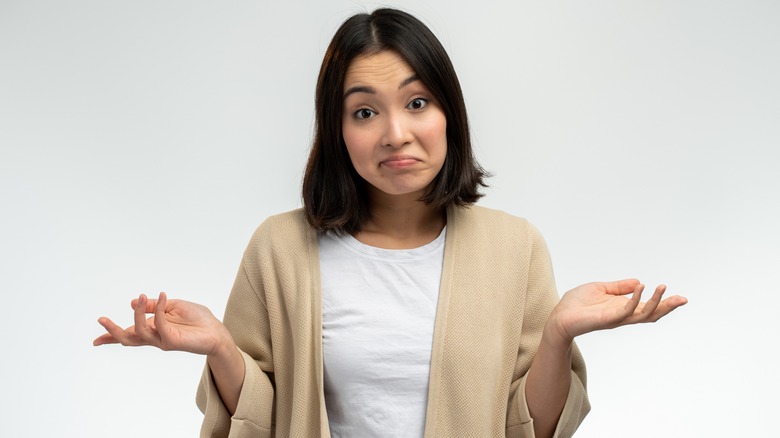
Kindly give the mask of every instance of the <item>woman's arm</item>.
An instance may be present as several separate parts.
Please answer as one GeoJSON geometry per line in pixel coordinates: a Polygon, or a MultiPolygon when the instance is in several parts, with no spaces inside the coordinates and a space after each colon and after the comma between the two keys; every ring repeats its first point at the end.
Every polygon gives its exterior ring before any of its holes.
{"type": "Polygon", "coordinates": [[[571,363],[572,343],[557,339],[545,329],[540,344],[526,378],[525,389],[526,402],[533,422],[534,433],[537,438],[552,437],[566,401],[571,382],[571,363]]]}
{"type": "Polygon", "coordinates": [[[105,316],[97,320],[108,332],[92,341],[95,346],[113,343],[119,343],[126,346],[154,346],[164,351],[177,350],[206,355],[218,391],[223,402],[232,415],[236,409],[244,378],[245,368],[244,360],[231,335],[222,323],[205,307],[198,304],[180,300],[168,300],[165,293],[161,293],[158,300],[149,299],[143,294],[131,302],[134,313],[134,325],[124,330],[105,316]],[[149,313],[155,314],[147,319],[149,313]]]}
{"type": "Polygon", "coordinates": [[[638,280],[630,279],[608,283],[591,283],[580,286],[567,292],[553,310],[545,326],[540,344],[526,379],[526,400],[533,423],[535,437],[540,438],[552,437],[566,401],[571,380],[571,357],[572,343],[575,337],[592,331],[615,328],[620,326],[645,322],[655,322],[678,307],[687,303],[687,299],[680,296],[674,296],[661,300],[666,288],[663,284],[657,287],[651,299],[641,303],[641,296],[644,286],[638,280]]]}
{"type": "Polygon", "coordinates": [[[245,372],[245,364],[244,359],[231,337],[228,345],[221,349],[218,353],[207,356],[207,361],[220,397],[231,416],[235,414],[244,380],[245,372]]]}

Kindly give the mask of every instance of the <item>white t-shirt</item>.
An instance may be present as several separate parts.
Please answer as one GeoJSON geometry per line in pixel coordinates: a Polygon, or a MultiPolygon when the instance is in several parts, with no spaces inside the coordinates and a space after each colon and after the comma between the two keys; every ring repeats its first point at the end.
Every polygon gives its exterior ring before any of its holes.
{"type": "Polygon", "coordinates": [[[325,398],[331,434],[334,438],[371,437],[423,437],[432,341],[445,242],[446,227],[434,241],[421,247],[408,250],[390,250],[368,246],[349,236],[320,235],[319,241],[322,293],[324,383],[325,398]]]}

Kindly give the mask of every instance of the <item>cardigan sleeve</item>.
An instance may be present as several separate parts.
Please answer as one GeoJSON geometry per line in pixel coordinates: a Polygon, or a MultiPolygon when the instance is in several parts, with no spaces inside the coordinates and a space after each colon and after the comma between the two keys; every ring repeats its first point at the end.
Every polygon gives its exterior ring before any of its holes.
{"type": "Polygon", "coordinates": [[[217,390],[208,363],[205,367],[197,393],[196,400],[197,406],[205,415],[200,434],[202,438],[227,437],[231,438],[256,437],[272,437],[274,398],[273,365],[268,313],[262,296],[253,285],[247,270],[246,254],[240,268],[225,310],[224,324],[230,332],[245,361],[245,375],[235,414],[231,417],[217,390]]]}
{"type": "MultiPolygon", "coordinates": [[[[528,273],[528,280],[520,345],[515,375],[520,375],[520,378],[512,382],[507,417],[506,437],[511,438],[534,438],[533,423],[525,398],[525,387],[526,377],[541,339],[546,320],[559,299],[556,290],[550,258],[545,242],[538,230],[529,225],[529,241],[531,245],[531,252],[528,273]]],[[[558,438],[566,438],[572,436],[591,408],[586,393],[586,375],[584,359],[574,343],[572,349],[572,378],[567,398],[553,437],[558,438]]]]}

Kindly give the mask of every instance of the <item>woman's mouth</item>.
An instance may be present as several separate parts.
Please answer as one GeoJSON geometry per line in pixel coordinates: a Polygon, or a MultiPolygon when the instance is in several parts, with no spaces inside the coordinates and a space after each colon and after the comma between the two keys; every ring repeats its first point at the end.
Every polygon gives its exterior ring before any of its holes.
{"type": "Polygon", "coordinates": [[[401,169],[410,167],[419,162],[420,160],[412,156],[406,155],[396,155],[388,158],[380,162],[380,164],[390,168],[397,169],[401,169]]]}

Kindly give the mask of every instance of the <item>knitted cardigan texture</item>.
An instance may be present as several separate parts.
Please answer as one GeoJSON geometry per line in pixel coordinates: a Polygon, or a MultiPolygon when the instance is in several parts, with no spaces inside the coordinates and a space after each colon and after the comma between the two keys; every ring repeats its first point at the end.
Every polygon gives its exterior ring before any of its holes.
{"type": "MultiPolygon", "coordinates": [[[[476,206],[449,208],[444,260],[434,331],[424,437],[533,437],[533,424],[526,405],[524,383],[548,316],[558,300],[548,250],[539,232],[525,220],[496,210],[476,206]]],[[[323,392],[321,297],[317,234],[306,222],[303,210],[296,210],[268,218],[255,232],[247,248],[226,307],[224,321],[245,359],[246,371],[237,409],[232,418],[221,401],[207,365],[198,389],[196,404],[205,414],[200,437],[330,437],[323,392]]],[[[572,384],[554,436],[571,437],[589,410],[584,361],[575,344],[572,356],[572,384]]]]}

